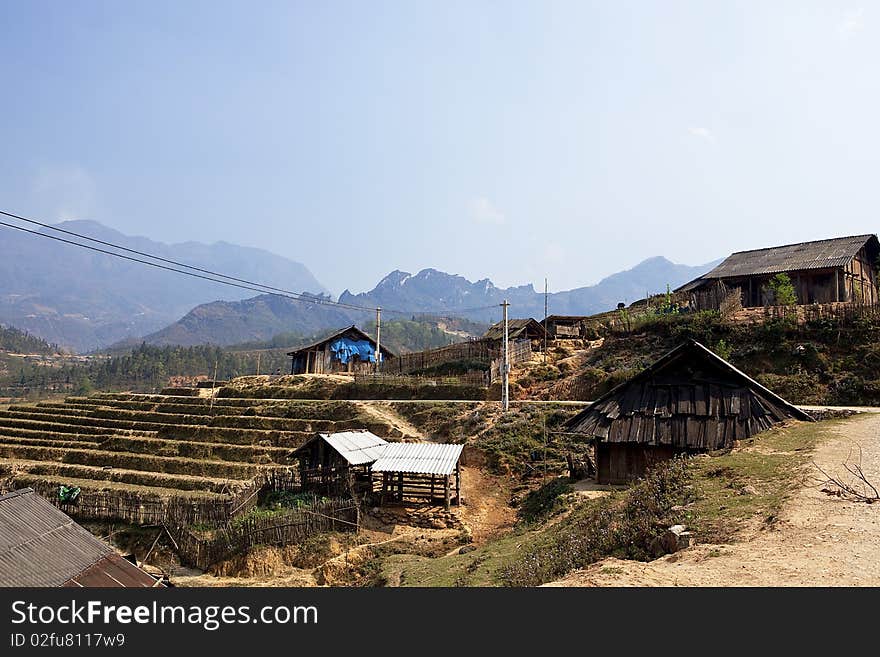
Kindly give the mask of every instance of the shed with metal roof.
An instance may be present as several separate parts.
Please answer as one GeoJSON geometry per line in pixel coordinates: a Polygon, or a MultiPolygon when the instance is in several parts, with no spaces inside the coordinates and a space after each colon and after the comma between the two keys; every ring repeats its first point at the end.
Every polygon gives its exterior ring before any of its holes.
{"type": "Polygon", "coordinates": [[[380,504],[389,498],[401,502],[408,498],[431,501],[442,498],[448,509],[454,495],[456,505],[461,505],[461,482],[460,461],[464,445],[429,443],[390,443],[383,450],[381,455],[371,467],[372,472],[381,476],[380,504]]]}
{"type": "Polygon", "coordinates": [[[0,496],[0,587],[149,587],[164,586],[161,582],[117,554],[111,546],[97,538],[29,487],[0,496]]]}
{"type": "Polygon", "coordinates": [[[304,489],[332,493],[346,493],[349,486],[355,483],[360,489],[370,485],[372,481],[369,466],[379,458],[384,447],[388,445],[387,441],[367,430],[348,430],[334,433],[317,433],[287,457],[298,461],[301,482],[304,489]]]}

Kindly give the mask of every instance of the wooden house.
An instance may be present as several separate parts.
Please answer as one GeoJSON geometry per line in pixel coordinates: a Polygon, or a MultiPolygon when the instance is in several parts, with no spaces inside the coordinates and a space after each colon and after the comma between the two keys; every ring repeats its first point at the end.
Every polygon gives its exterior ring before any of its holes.
{"type": "MultiPolygon", "coordinates": [[[[374,339],[354,325],[352,325],[318,341],[287,353],[291,358],[291,374],[312,374],[353,373],[374,370],[376,365],[376,343],[374,339]]],[[[381,345],[379,359],[383,361],[394,357],[393,353],[381,345]]]]}
{"type": "Polygon", "coordinates": [[[0,496],[0,587],[163,587],[162,583],[119,554],[108,544],[93,535],[29,487],[0,496]]]}
{"type": "Polygon", "coordinates": [[[822,240],[734,253],[712,270],[675,290],[690,295],[692,307],[699,310],[710,309],[717,310],[725,299],[732,294],[739,297],[742,307],[753,307],[775,305],[770,279],[783,272],[789,276],[795,288],[798,304],[841,302],[873,304],[880,302],[877,271],[880,242],[875,234],[862,235],[822,240]]]}
{"type": "Polygon", "coordinates": [[[357,490],[371,489],[372,478],[370,472],[370,466],[377,460],[388,442],[366,430],[352,430],[334,433],[317,433],[287,457],[299,462],[300,479],[303,490],[317,491],[333,494],[349,494],[352,486],[357,490]]]}
{"type": "MultiPolygon", "coordinates": [[[[532,318],[526,319],[508,319],[508,340],[511,341],[527,339],[534,342],[541,349],[546,335],[546,332],[542,324],[532,318]]],[[[503,322],[498,322],[490,327],[483,337],[483,340],[493,343],[499,343],[503,341],[504,337],[504,326],[503,322]]]]}
{"type": "Polygon", "coordinates": [[[581,434],[594,443],[599,483],[622,484],[641,477],[652,464],[682,454],[691,454],[733,447],[735,441],[747,438],[786,420],[794,419],[810,421],[809,415],[778,396],[697,342],[690,340],[671,351],[630,380],[618,386],[599,398],[589,407],[568,421],[565,430],[581,434]]]}

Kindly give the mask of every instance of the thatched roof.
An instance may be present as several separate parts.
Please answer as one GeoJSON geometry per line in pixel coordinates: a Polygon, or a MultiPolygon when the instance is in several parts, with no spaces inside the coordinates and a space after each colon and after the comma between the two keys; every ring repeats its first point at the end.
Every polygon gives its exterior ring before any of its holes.
{"type": "Polygon", "coordinates": [[[880,244],[876,235],[865,234],[854,236],[835,238],[753,250],[734,253],[709,272],[678,288],[676,292],[686,292],[714,280],[820,269],[830,269],[847,266],[850,262],[863,247],[867,247],[872,262],[880,252],[880,244]]]}
{"type": "Polygon", "coordinates": [[[709,450],[731,447],[734,440],[744,439],[788,419],[812,420],[810,416],[772,392],[696,341],[689,340],[671,351],[630,380],[614,388],[568,422],[566,430],[611,443],[629,443],[647,445],[668,445],[678,448],[709,450]]]}

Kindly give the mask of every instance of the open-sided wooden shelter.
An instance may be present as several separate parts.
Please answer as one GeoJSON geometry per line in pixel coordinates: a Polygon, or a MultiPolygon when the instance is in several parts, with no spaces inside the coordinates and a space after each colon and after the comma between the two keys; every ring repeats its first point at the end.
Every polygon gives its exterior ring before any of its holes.
{"type": "Polygon", "coordinates": [[[599,398],[589,407],[568,421],[565,430],[583,435],[594,442],[597,465],[597,478],[600,483],[621,484],[640,478],[652,464],[682,454],[690,454],[732,447],[735,441],[747,438],[788,419],[811,420],[810,416],[772,392],[696,341],[689,340],[668,353],[630,380],[618,386],[599,398]]]}
{"type": "Polygon", "coordinates": [[[455,505],[461,505],[461,484],[460,461],[463,445],[428,443],[389,443],[383,450],[381,455],[371,467],[371,471],[381,477],[380,504],[391,500],[399,502],[409,499],[431,502],[441,499],[448,510],[454,495],[455,505]]]}

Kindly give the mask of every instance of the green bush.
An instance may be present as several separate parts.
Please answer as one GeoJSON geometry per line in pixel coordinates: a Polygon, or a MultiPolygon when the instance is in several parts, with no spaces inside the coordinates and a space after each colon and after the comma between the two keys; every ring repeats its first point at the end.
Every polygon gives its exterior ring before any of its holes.
{"type": "Polygon", "coordinates": [[[560,497],[573,491],[568,478],[556,478],[528,494],[522,502],[517,514],[520,519],[528,522],[532,522],[545,518],[560,508],[560,497]]]}
{"type": "Polygon", "coordinates": [[[586,502],[574,510],[571,515],[549,530],[546,539],[531,548],[502,570],[502,579],[508,586],[536,586],[561,577],[568,573],[608,556],[644,560],[653,558],[653,544],[669,526],[681,520],[672,509],[690,500],[690,475],[686,459],[678,458],[658,464],[641,480],[626,491],[622,500],[611,498],[586,502]]]}

